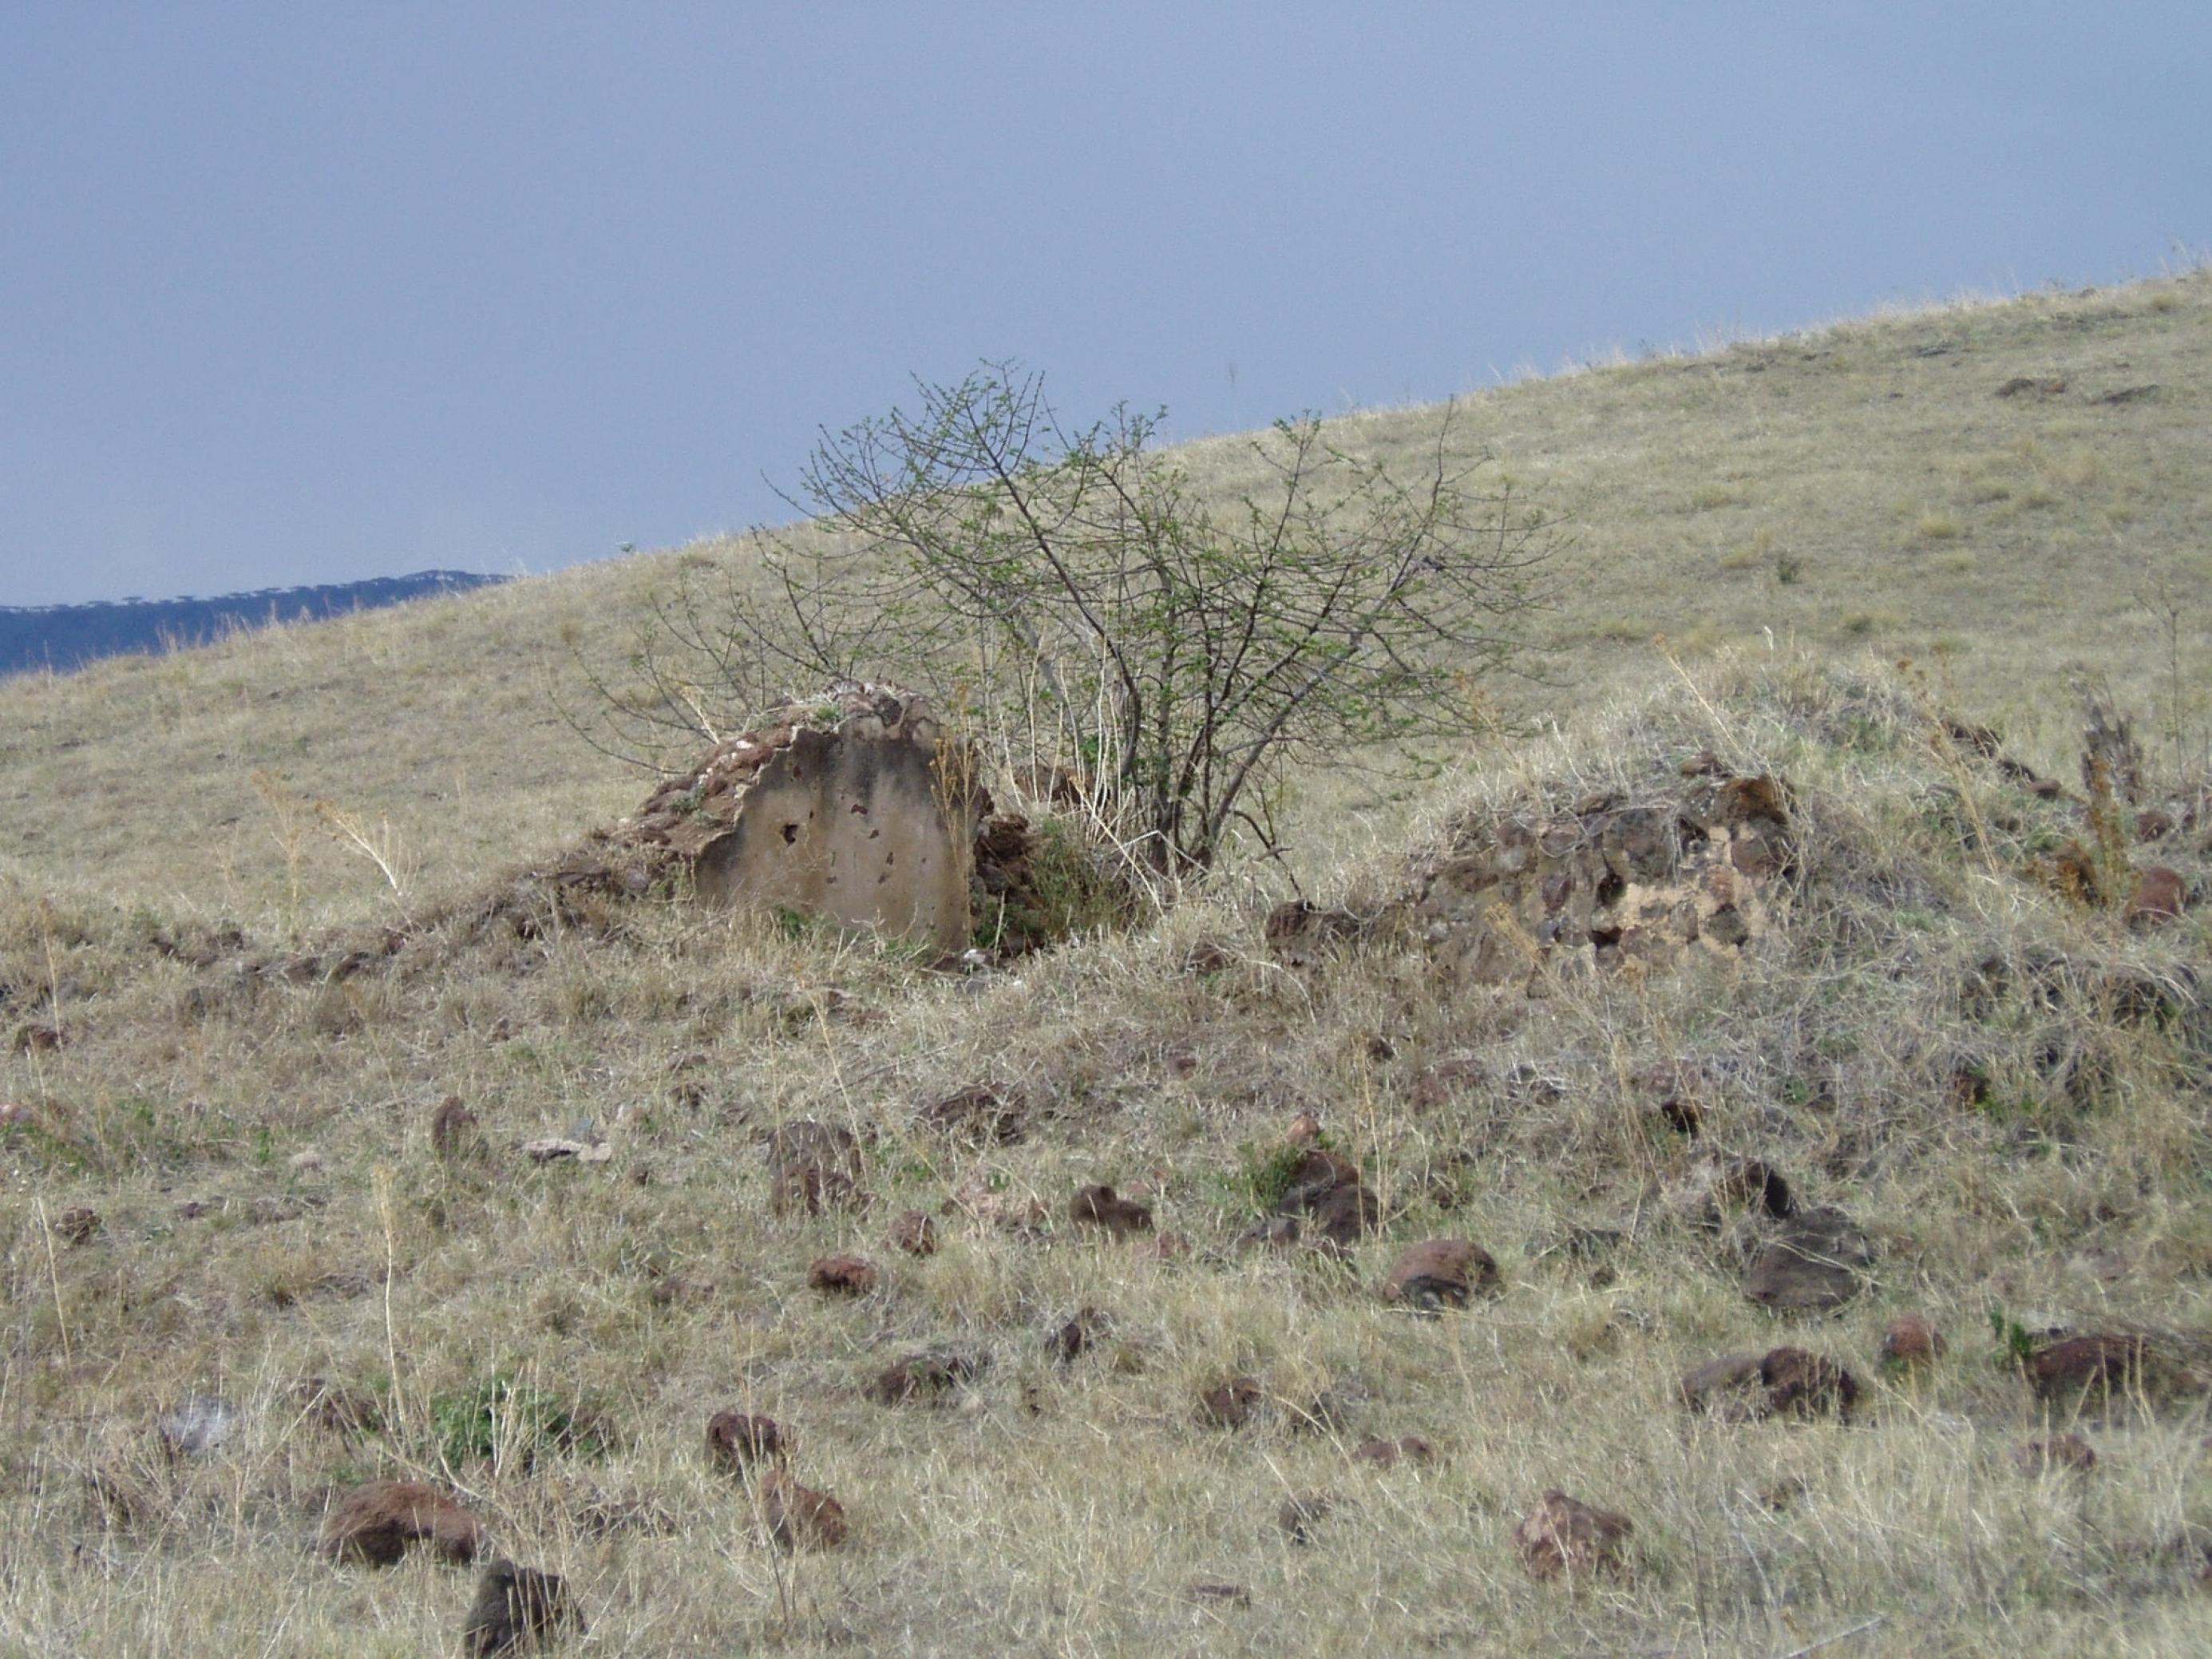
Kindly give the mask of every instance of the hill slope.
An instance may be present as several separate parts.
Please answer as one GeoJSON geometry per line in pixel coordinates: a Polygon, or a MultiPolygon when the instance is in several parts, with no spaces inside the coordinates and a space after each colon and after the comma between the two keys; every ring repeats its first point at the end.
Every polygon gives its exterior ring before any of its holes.
{"type": "MultiPolygon", "coordinates": [[[[514,876],[514,863],[633,805],[639,779],[585,749],[550,706],[565,646],[619,662],[623,614],[678,554],[0,689],[0,1260],[11,1317],[0,1338],[0,1641],[34,1653],[400,1655],[451,1650],[473,1583],[424,1551],[386,1571],[310,1550],[340,1496],[374,1478],[426,1481],[472,1510],[501,1553],[566,1576],[592,1627],[577,1653],[1271,1652],[2196,1654],[2211,1636],[2212,1009],[2204,992],[2212,808],[2199,763],[2201,629],[2168,660],[2118,576],[2202,583],[2200,414],[2212,284],[2187,281],[1934,313],[1504,389],[1475,405],[1504,465],[1545,475],[1585,532],[1547,685],[1521,694],[1553,730],[1472,753],[1460,775],[1373,809],[1333,777],[1301,779],[1318,911],[1271,919],[1267,873],[1242,870],[1146,928],[959,977],[866,938],[514,876]],[[769,1489],[717,1466],[705,1431],[719,1410],[773,1414],[793,1475],[843,1504],[850,1536],[787,1551],[763,1538],[769,1489]],[[2080,654],[2141,712],[2178,687],[2183,746],[2144,716],[2142,800],[2087,790],[2061,663],[2080,654]],[[1553,1487],[1633,1522],[1616,1559],[1545,1582],[1516,1534],[1553,1487]],[[1437,1239],[1481,1247],[1496,1278],[1440,1279],[1385,1294],[1401,1251],[1437,1239]],[[1874,646],[1926,658],[1924,675],[1868,660],[1874,646]],[[814,1263],[868,1257],[866,1288],[814,1263]],[[1944,713],[2003,720],[2002,744],[1944,713]],[[1632,635],[1668,631],[1680,672],[1632,635]]],[[[1347,419],[1364,442],[1412,444],[1433,410],[1347,419]]],[[[1194,471],[1233,484],[1237,445],[1194,447],[1194,471]]]]}
{"type": "MultiPolygon", "coordinates": [[[[2027,758],[2055,769],[2067,739],[2063,665],[2094,663],[2130,705],[2148,708],[2169,680],[2158,625],[2136,597],[2165,581],[2182,603],[2181,677],[2203,685],[2212,633],[2190,609],[2212,586],[2212,556],[2197,529],[2212,514],[2212,279],[2203,274],[2124,289],[1951,307],[1527,382],[1476,395],[1464,407],[1468,435],[1577,520],[1580,539],[1563,608],[1544,630],[1545,684],[1494,688],[1520,713],[1557,720],[1662,671],[1652,636],[1692,657],[1733,641],[1911,656],[1938,668],[1960,708],[2000,725],[2027,758]]],[[[95,878],[103,888],[235,914],[291,901],[282,815],[252,783],[256,770],[299,799],[327,799],[389,831],[430,890],[464,885],[520,852],[552,846],[630,805],[640,780],[580,745],[552,706],[551,690],[583,700],[569,653],[618,672],[629,617],[682,557],[742,557],[738,544],[591,566],[416,608],[270,633],[166,659],[107,663],[63,684],[0,682],[0,870],[47,887],[95,878]],[[152,823],[191,825],[196,856],[183,863],[152,823]]],[[[297,848],[303,903],[360,915],[380,905],[384,880],[368,863],[314,836],[297,848]]],[[[1334,435],[1379,453],[1412,453],[1433,436],[1437,410],[1418,408],[1345,416],[1334,435]]],[[[1195,477],[1224,489],[1247,477],[1240,441],[1214,438],[1184,452],[1195,477]]]]}

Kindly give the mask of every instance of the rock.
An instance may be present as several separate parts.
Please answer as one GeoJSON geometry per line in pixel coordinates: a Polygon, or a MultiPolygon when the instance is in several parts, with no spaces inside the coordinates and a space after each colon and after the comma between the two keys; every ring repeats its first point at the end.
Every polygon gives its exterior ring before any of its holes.
{"type": "Polygon", "coordinates": [[[769,1416],[746,1414],[726,1409],[715,1413],[708,1420],[705,1435],[707,1456],[711,1465],[727,1473],[741,1473],[757,1462],[778,1461],[788,1454],[789,1439],[777,1422],[769,1416]]]}
{"type": "Polygon", "coordinates": [[[2094,1398],[2100,1404],[2109,1404],[2111,1397],[2141,1389],[2153,1367],[2154,1356],[2146,1340],[2137,1335],[2112,1334],[2063,1338],[2037,1350],[2025,1361],[2024,1372],[2037,1395],[2051,1403],[2076,1407],[2094,1398]]]}
{"type": "Polygon", "coordinates": [[[953,1392],[975,1379],[986,1366],[985,1357],[948,1351],[931,1351],[914,1355],[891,1364],[876,1376],[870,1391],[882,1404],[891,1405],[910,1402],[940,1403],[953,1392]]]}
{"type": "Polygon", "coordinates": [[[485,1547],[485,1531],[477,1516],[450,1496],[428,1483],[377,1480],[351,1488],[326,1514],[318,1540],[318,1552],[332,1561],[383,1566],[397,1565],[410,1547],[420,1542],[441,1561],[464,1565],[475,1560],[485,1547]]]}
{"type": "Polygon", "coordinates": [[[1349,1251],[1367,1234],[1376,1230],[1380,1224],[1380,1200],[1358,1180],[1334,1189],[1311,1211],[1303,1234],[1310,1243],[1329,1246],[1340,1251],[1349,1251]]]}
{"type": "Polygon", "coordinates": [[[1402,1251],[1383,1281],[1382,1292],[1387,1300],[1404,1303],[1418,1310],[1432,1313],[1444,1307],[1465,1309],[1474,1293],[1493,1294],[1500,1287],[1498,1268],[1489,1254],[1468,1240],[1438,1239],[1415,1243],[1402,1251]]]}
{"type": "Polygon", "coordinates": [[[103,1219],[98,1212],[86,1206],[73,1206],[61,1211],[52,1220],[52,1231],[63,1243],[73,1248],[86,1245],[103,1230],[103,1219]]]}
{"type": "Polygon", "coordinates": [[[464,1625],[461,1650],[465,1659],[483,1659],[541,1648],[550,1644],[564,1627],[584,1636],[588,1628],[559,1576],[517,1565],[503,1557],[486,1568],[464,1625]]]}
{"type": "Polygon", "coordinates": [[[1057,1328],[1047,1338],[1046,1347],[1061,1364],[1069,1364],[1093,1346],[1111,1329],[1111,1317],[1098,1308],[1086,1306],[1079,1310],[1073,1317],[1057,1328]]]}
{"type": "Polygon", "coordinates": [[[810,1266],[808,1279],[809,1288],[833,1294],[859,1296],[874,1290],[878,1279],[878,1268],[863,1258],[850,1255],[835,1255],[817,1258],[810,1266]]]}
{"type": "Polygon", "coordinates": [[[1236,1248],[1241,1251],[1261,1248],[1287,1249],[1294,1248],[1299,1241],[1302,1227],[1298,1218],[1291,1216],[1271,1216],[1263,1218],[1238,1237],[1236,1248]]]}
{"type": "Polygon", "coordinates": [[[842,1504],[827,1494],[803,1486],[787,1472],[780,1469],[769,1474],[757,1486],[763,1522],[773,1543],[786,1548],[808,1547],[830,1548],[843,1543],[848,1533],[842,1504]]]}
{"type": "Polygon", "coordinates": [[[1881,1347],[1881,1358],[1885,1361],[1915,1369],[1930,1364],[1946,1352],[1947,1344],[1941,1332],[1919,1315],[1907,1314],[1893,1318],[1886,1328],[1881,1347]]]}
{"type": "Polygon", "coordinates": [[[2124,917],[2129,927],[2140,928],[2160,925],[2179,919],[2189,904],[2186,884],[2178,872],[2163,866],[2152,866],[2139,871],[2124,917]]]}
{"type": "Polygon", "coordinates": [[[483,1147],[477,1116],[458,1095],[448,1095],[431,1114],[428,1133],[434,1153],[441,1161],[451,1163],[477,1155],[483,1147]]]}
{"type": "Polygon", "coordinates": [[[1633,1524],[1623,1516],[1592,1506],[1552,1489],[1515,1530],[1511,1538],[1528,1571],[1541,1582],[1565,1575],[1571,1579],[1599,1573],[1618,1577],[1626,1571],[1623,1544],[1633,1533],[1633,1524]]]}
{"type": "Polygon", "coordinates": [[[988,1085],[972,1085],[921,1109],[917,1115],[925,1125],[973,1149],[1020,1141],[1026,1131],[1026,1115],[1018,1103],[1011,1102],[988,1085]]]}
{"type": "Polygon", "coordinates": [[[1756,1256],[1744,1289],[1751,1300],[1775,1310],[1814,1312],[1831,1310],[1851,1298],[1862,1287],[1862,1272],[1875,1258],[1870,1242],[1840,1211],[1825,1207],[1797,1218],[1756,1256]]]}
{"type": "Polygon", "coordinates": [[[1239,1375],[1206,1389],[1200,1394],[1197,1419],[1204,1425],[1230,1429],[1241,1428],[1261,1406],[1265,1395],[1256,1379],[1239,1375]]]}
{"type": "Polygon", "coordinates": [[[2078,1433],[2066,1432],[2028,1440],[2014,1449],[2011,1457],[2016,1469],[2025,1477],[2038,1478],[2057,1472],[2084,1474],[2094,1468],[2098,1459],[2089,1443],[2078,1433]]]}
{"type": "Polygon", "coordinates": [[[775,1215],[819,1214],[824,1207],[849,1206],[856,1201],[863,1167],[857,1140],[848,1129],[803,1120],[778,1128],[769,1137],[767,1148],[771,1209],[775,1215]]]}
{"type": "Polygon", "coordinates": [[[1370,1464],[1380,1469],[1389,1469],[1401,1461],[1426,1465],[1434,1462],[1435,1453],[1431,1443],[1419,1435],[1406,1435],[1392,1439],[1372,1437],[1364,1440],[1352,1455],[1355,1461],[1370,1464]]]}
{"type": "Polygon", "coordinates": [[[1073,1222],[1102,1226],[1116,1238],[1152,1231],[1152,1212],[1148,1206],[1118,1197],[1111,1186],[1096,1185],[1079,1189],[1071,1202],[1069,1214],[1073,1222]]]}
{"type": "Polygon", "coordinates": [[[1277,1525],[1291,1545],[1303,1546],[1312,1544],[1316,1528],[1335,1507],[1334,1498],[1327,1492],[1292,1496],[1284,1501],[1277,1513],[1277,1525]]]}
{"type": "Polygon", "coordinates": [[[886,1236],[886,1242],[890,1247],[918,1257],[932,1255],[937,1249],[937,1231],[933,1219],[918,1208],[904,1212],[894,1220],[886,1236]]]}
{"type": "Polygon", "coordinates": [[[1711,1360],[1683,1375],[1678,1387],[1686,1407],[1729,1422],[1749,1421],[1765,1414],[1767,1408],[1761,1355],[1739,1352],[1711,1360]]]}
{"type": "Polygon", "coordinates": [[[1843,1365],[1796,1347],[1781,1347],[1770,1351],[1760,1362],[1760,1379],[1766,1390],[1767,1411],[1773,1415],[1790,1414],[1808,1419],[1828,1413],[1846,1423],[1860,1391],[1855,1376],[1843,1365]]]}
{"type": "Polygon", "coordinates": [[[240,1419],[237,1407],[220,1397],[198,1394],[188,1396],[156,1426],[164,1449],[172,1456],[204,1456],[220,1448],[234,1433],[240,1419]]]}

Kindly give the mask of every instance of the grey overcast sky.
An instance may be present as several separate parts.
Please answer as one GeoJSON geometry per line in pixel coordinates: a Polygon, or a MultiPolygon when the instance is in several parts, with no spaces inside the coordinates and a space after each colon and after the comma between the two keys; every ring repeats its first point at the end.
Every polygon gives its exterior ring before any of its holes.
{"type": "Polygon", "coordinates": [[[1238,428],[1301,410],[1445,396],[1597,352],[1800,325],[1888,302],[2126,278],[2187,261],[2212,242],[2212,3],[1923,4],[1172,3],[362,4],[0,0],[0,605],[197,593],[444,568],[537,571],[782,515],[767,480],[788,481],[816,434],[897,402],[911,374],[950,379],[988,356],[1042,368],[1067,413],[1166,404],[1177,434],[1238,428]]]}

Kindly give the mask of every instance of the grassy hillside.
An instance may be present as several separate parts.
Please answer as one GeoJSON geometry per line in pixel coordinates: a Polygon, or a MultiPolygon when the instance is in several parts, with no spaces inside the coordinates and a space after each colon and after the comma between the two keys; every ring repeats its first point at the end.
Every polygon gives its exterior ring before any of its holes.
{"type": "MultiPolygon", "coordinates": [[[[0,1216],[9,1322],[0,1345],[0,1653],[404,1655],[453,1651],[471,1576],[420,1557],[382,1571],[309,1553],[332,1496],[372,1477],[429,1480],[466,1503],[517,1560],[566,1575],[592,1626],[574,1651],[1944,1654],[2197,1653],[2212,1633],[2212,1030],[2202,986],[2206,910],[2130,923],[2136,866],[2207,893],[2203,507],[2212,283],[2202,277],[1945,310],[1510,386],[1474,404],[1485,440],[1580,522],[1575,576],[1520,713],[1553,729],[1471,753],[1462,774],[1376,810],[1334,779],[1304,779],[1307,872],[1350,935],[1296,962],[1267,945],[1265,878],[1242,871],[1148,929],[957,979],[867,940],[501,878],[635,804],[642,780],[585,749],[552,709],[567,646],[614,661],[625,613],[680,556],[633,561],[0,692],[0,1216]],[[1532,939],[1498,983],[1451,976],[1407,897],[1425,873],[1491,856],[1500,825],[1707,813],[1719,767],[1776,812],[1770,925],[1742,942],[1580,972],[1532,939]],[[799,1479],[843,1503],[852,1534],[836,1548],[770,1549],[750,1490],[704,1455],[710,1413],[773,1413],[799,1479]],[[2039,793],[1934,716],[1993,722],[2009,757],[2079,790],[2075,660],[2137,712],[2149,780],[2141,807],[2039,793]],[[1247,1247],[1316,1132],[1373,1195],[1379,1224],[1344,1250],[1247,1247]],[[1632,1521],[1620,1571],[1543,1583],[1523,1570],[1513,1532],[1553,1486],[1632,1521]],[[1680,1379],[1709,1360],[1793,1346],[1850,1370],[1849,1421],[1814,1396],[1686,1408],[1680,1379]],[[776,1215],[763,1141],[804,1121],[855,1137],[859,1203],[776,1215]],[[1495,1292],[1426,1318],[1377,1288],[1409,1243],[1464,1237],[1496,1260],[1495,1292]],[[1771,1249],[1812,1217],[1846,1288],[1838,1307],[1792,1311],[1753,1297],[1771,1249]],[[933,1401],[881,1398],[884,1369],[928,1351],[973,1370],[933,1401]],[[1151,1205],[1152,1228],[1119,1240],[1070,1212],[1094,1182],[1151,1205]],[[934,1109],[981,1086],[1006,1103],[1006,1137],[947,1133],[934,1109]],[[809,1263],[839,1250],[871,1258],[880,1282],[856,1297],[809,1288],[809,1263]],[[1910,1313],[1948,1339],[1925,1364],[1885,1359],[1884,1328],[1910,1313]],[[2175,657],[2135,593],[2166,577],[2180,601],[2175,657]],[[2063,1337],[2109,1339],[2098,1388],[2063,1374],[2063,1337]],[[2097,1461],[2073,1473],[2024,1449],[2069,1431],[2097,1461]],[[1360,1446],[1412,1434],[1436,1456],[1381,1468],[1360,1446]],[[934,1255],[887,1241],[907,1210],[934,1217],[934,1255]],[[605,1157],[533,1163],[524,1144],[557,1134],[605,1157]],[[1243,1377],[1249,1412],[1231,1426],[1206,1396],[1243,1377]]],[[[1433,410],[1347,416],[1343,431],[1380,449],[1416,443],[1433,410]]],[[[1237,445],[1193,447],[1194,474],[1233,487],[1237,445]]]]}
{"type": "MultiPolygon", "coordinates": [[[[1563,608],[1543,629],[1545,684],[1494,688],[1517,714],[1564,719],[1662,671],[1654,635],[1691,659],[1731,642],[1918,659],[1950,681],[1958,706],[2002,727],[2027,759],[2056,767],[2068,735],[2063,665],[2097,664],[2126,701],[2148,708],[2169,678],[2155,620],[2137,599],[2164,580],[2182,602],[2183,671],[2201,687],[2211,648],[2199,600],[2212,574],[2200,526],[2212,507],[2212,281],[2202,274],[2127,288],[1945,308],[1525,382],[1470,399],[1464,429],[1579,526],[1563,608]]],[[[70,679],[0,681],[0,872],[42,890],[77,886],[252,921],[281,906],[307,915],[368,914],[383,902],[379,871],[323,833],[303,837],[295,905],[282,798],[325,799],[380,827],[427,890],[453,890],[520,854],[542,850],[633,804],[641,780],[581,747],[552,708],[552,687],[579,692],[568,652],[618,668],[629,619],[681,556],[743,557],[738,545],[582,568],[422,608],[258,636],[158,660],[113,662],[70,679]],[[191,857],[176,857],[176,829],[191,835],[191,857]]],[[[1417,408],[1345,417],[1335,435],[1380,453],[1415,453],[1433,433],[1437,410],[1417,408]]],[[[1186,452],[1194,477],[1227,489],[1248,481],[1240,440],[1214,439],[1186,452]]]]}

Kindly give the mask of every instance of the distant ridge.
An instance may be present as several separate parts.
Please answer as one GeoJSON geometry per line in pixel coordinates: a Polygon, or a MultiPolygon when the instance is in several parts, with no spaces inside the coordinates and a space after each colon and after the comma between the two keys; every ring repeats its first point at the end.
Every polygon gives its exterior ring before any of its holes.
{"type": "Polygon", "coordinates": [[[106,657],[131,653],[153,653],[210,642],[233,631],[257,629],[276,622],[313,620],[497,584],[506,577],[446,570],[428,570],[400,576],[374,578],[347,583],[277,587],[210,598],[138,599],[44,607],[0,607],[0,675],[43,670],[66,672],[106,657]]]}

